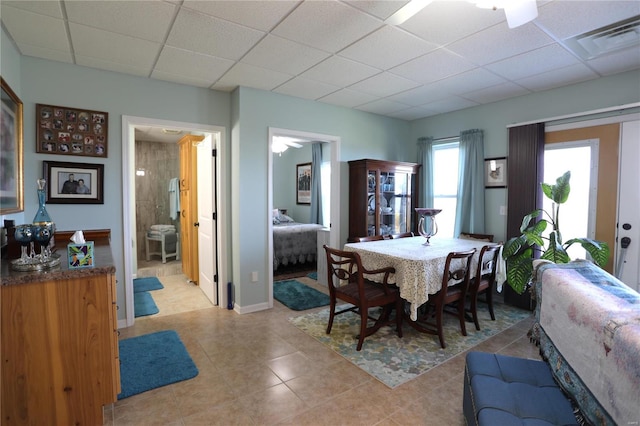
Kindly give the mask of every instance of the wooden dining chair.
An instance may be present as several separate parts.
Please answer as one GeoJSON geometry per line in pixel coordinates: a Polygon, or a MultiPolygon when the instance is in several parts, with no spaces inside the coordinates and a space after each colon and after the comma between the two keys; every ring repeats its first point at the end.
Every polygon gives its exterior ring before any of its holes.
{"type": "Polygon", "coordinates": [[[485,301],[487,302],[490,315],[492,320],[495,320],[493,305],[493,294],[496,278],[496,273],[501,244],[484,245],[479,254],[477,270],[474,278],[470,280],[469,288],[470,308],[476,330],[480,330],[477,313],[478,294],[485,294],[485,301]]]}
{"type": "Polygon", "coordinates": [[[392,234],[391,237],[393,239],[402,238],[411,237],[415,236],[413,232],[403,232],[405,233],[392,234]]]}
{"type": "Polygon", "coordinates": [[[494,236],[493,234],[484,234],[474,233],[462,232],[459,234],[459,238],[464,239],[476,240],[489,242],[493,242],[494,236]]]}
{"type": "Polygon", "coordinates": [[[402,301],[398,288],[388,283],[389,276],[396,271],[391,267],[373,270],[363,268],[359,253],[334,249],[324,245],[327,259],[328,282],[330,297],[330,314],[326,333],[330,334],[333,322],[335,316],[347,312],[354,312],[360,314],[360,332],[358,336],[357,352],[361,350],[364,338],[371,335],[383,326],[390,324],[394,321],[390,317],[391,309],[396,308],[395,322],[398,336],[402,338],[402,301]],[[378,318],[372,318],[375,322],[373,326],[367,328],[367,322],[369,318],[369,310],[373,307],[383,307],[382,312],[378,318]],[[336,312],[336,303],[338,299],[342,300],[355,306],[336,312]],[[378,283],[366,278],[376,274],[382,274],[382,282],[378,283]]]}
{"type": "Polygon", "coordinates": [[[476,250],[475,248],[467,251],[449,253],[446,259],[440,290],[435,294],[430,296],[429,300],[420,307],[417,321],[411,325],[418,330],[431,334],[438,335],[441,347],[446,348],[443,330],[443,313],[450,313],[458,317],[462,335],[466,337],[465,314],[465,301],[470,279],[470,272],[471,260],[476,250]],[[455,304],[455,311],[451,311],[444,306],[455,304]]]}
{"type": "Polygon", "coordinates": [[[354,238],[354,242],[361,242],[378,241],[383,240],[386,238],[382,235],[374,235],[372,236],[356,237],[354,238]]]}

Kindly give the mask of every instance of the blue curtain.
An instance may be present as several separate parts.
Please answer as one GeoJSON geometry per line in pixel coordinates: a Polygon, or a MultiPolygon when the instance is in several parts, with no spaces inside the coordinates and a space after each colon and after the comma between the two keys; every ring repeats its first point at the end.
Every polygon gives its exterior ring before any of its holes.
{"type": "Polygon", "coordinates": [[[322,142],[314,142],[312,145],[311,184],[311,202],[310,206],[311,210],[310,219],[310,223],[323,224],[322,207],[321,169],[322,161],[322,142]]]}
{"type": "Polygon", "coordinates": [[[433,156],[432,151],[433,141],[433,137],[422,137],[418,139],[418,162],[421,166],[420,181],[420,191],[418,203],[418,207],[429,208],[433,208],[434,201],[433,190],[433,156]]]}
{"type": "Polygon", "coordinates": [[[459,146],[459,167],[458,190],[456,214],[454,229],[454,235],[458,236],[460,232],[483,233],[485,228],[484,183],[484,154],[483,131],[478,129],[474,129],[461,132],[459,146]]]}

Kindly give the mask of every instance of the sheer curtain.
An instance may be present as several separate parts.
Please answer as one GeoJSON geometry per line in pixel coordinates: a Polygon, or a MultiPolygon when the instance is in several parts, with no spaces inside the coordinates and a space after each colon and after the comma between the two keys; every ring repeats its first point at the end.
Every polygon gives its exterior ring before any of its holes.
{"type": "Polygon", "coordinates": [[[418,162],[421,166],[420,171],[420,179],[421,177],[420,187],[423,191],[419,194],[418,207],[433,208],[434,201],[433,184],[433,155],[432,150],[434,138],[432,137],[422,137],[418,139],[418,162]]]}
{"type": "Polygon", "coordinates": [[[310,219],[310,223],[323,224],[322,205],[321,169],[322,161],[322,142],[314,142],[312,145],[311,184],[311,199],[310,210],[311,208],[310,219]]]}
{"type": "Polygon", "coordinates": [[[454,233],[457,237],[461,232],[484,233],[485,227],[485,208],[484,197],[485,193],[484,182],[484,151],[483,130],[474,129],[461,132],[459,144],[459,162],[458,195],[454,233]]]}

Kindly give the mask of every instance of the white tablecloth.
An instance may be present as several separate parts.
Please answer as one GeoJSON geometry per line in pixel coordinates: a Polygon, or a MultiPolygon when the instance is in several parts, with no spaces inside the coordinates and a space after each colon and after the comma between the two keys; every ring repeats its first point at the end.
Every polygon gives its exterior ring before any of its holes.
{"type": "Polygon", "coordinates": [[[375,269],[393,266],[397,272],[390,277],[390,282],[395,284],[399,287],[401,297],[410,303],[410,313],[412,321],[417,319],[417,309],[428,300],[429,296],[436,293],[441,288],[443,272],[447,255],[454,251],[466,251],[476,247],[476,254],[472,257],[471,272],[471,277],[475,276],[478,260],[479,252],[484,245],[491,244],[484,241],[462,239],[431,237],[429,246],[424,246],[425,238],[419,237],[393,239],[387,240],[346,244],[343,250],[356,252],[360,255],[364,268],[369,269],[375,269]]]}

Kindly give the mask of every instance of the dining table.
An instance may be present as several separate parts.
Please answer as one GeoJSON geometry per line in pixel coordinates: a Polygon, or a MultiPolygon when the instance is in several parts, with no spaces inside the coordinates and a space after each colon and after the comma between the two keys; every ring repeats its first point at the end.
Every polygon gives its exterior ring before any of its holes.
{"type": "MultiPolygon", "coordinates": [[[[359,253],[364,269],[373,270],[388,267],[394,267],[395,273],[390,275],[388,282],[394,284],[399,288],[401,297],[409,303],[410,320],[416,321],[418,308],[426,302],[430,296],[438,292],[442,286],[443,273],[447,257],[450,252],[457,252],[477,249],[471,260],[470,272],[471,278],[475,277],[480,252],[483,246],[493,243],[471,239],[431,237],[428,246],[423,236],[364,242],[350,243],[344,244],[344,250],[359,253]]],[[[379,277],[374,276],[369,279],[382,281],[381,273],[379,277]]]]}

